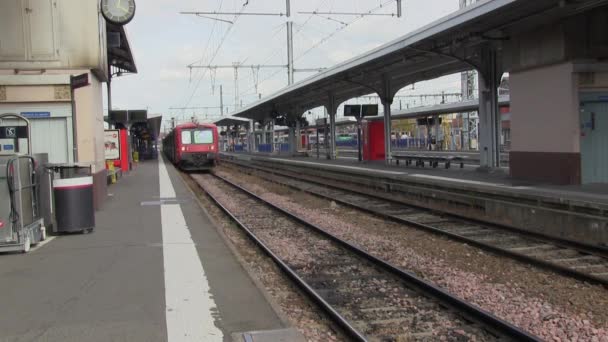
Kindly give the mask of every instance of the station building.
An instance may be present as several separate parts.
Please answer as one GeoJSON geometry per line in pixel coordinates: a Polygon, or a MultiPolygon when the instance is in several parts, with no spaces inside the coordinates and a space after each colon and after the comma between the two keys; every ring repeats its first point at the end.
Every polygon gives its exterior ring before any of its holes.
{"type": "Polygon", "coordinates": [[[68,1],[46,0],[35,1],[15,0],[3,0],[0,4],[0,113],[15,113],[30,118],[32,153],[48,153],[49,163],[79,163],[90,164],[94,179],[96,207],[100,207],[106,196],[106,173],[104,153],[104,100],[101,92],[105,82],[108,87],[112,77],[124,73],[137,71],[124,28],[107,23],[100,13],[99,1],[68,1]],[[88,85],[72,90],[71,77],[77,75],[88,78],[88,85]]]}

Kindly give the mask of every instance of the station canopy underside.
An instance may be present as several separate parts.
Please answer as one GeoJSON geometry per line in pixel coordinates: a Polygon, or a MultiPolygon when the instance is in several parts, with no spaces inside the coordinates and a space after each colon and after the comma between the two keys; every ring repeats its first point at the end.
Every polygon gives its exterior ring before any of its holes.
{"type": "Polygon", "coordinates": [[[248,127],[249,125],[249,120],[233,117],[228,117],[215,121],[214,123],[216,126],[221,127],[239,126],[248,127]]]}
{"type": "Polygon", "coordinates": [[[428,25],[414,32],[285,88],[270,96],[235,112],[234,116],[255,120],[261,122],[271,119],[280,114],[300,117],[305,111],[322,106],[334,106],[330,110],[335,110],[339,104],[349,99],[373,93],[390,102],[397,91],[410,84],[473,69],[482,70],[482,55],[486,46],[508,40],[510,36],[574,15],[598,6],[607,4],[608,0],[486,0],[477,3],[428,25]]]}

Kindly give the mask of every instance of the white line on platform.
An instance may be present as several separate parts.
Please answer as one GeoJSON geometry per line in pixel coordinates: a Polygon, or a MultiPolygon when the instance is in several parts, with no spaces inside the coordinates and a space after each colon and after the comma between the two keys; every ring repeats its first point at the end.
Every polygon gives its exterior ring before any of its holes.
{"type": "Polygon", "coordinates": [[[293,160],[289,159],[275,158],[271,160],[287,161],[286,162],[303,164],[316,165],[339,168],[358,170],[375,172],[376,173],[380,173],[396,175],[404,175],[408,172],[402,172],[390,171],[375,169],[360,167],[342,165],[334,164],[322,163],[302,161],[293,160]]]}
{"type": "MultiPolygon", "coordinates": [[[[161,205],[161,214],[163,249],[167,332],[168,342],[185,341],[223,341],[223,334],[214,324],[215,320],[211,312],[216,311],[216,304],[211,297],[209,285],[202,265],[180,206],[180,205],[161,205]]],[[[160,198],[172,198],[176,196],[163,159],[159,157],[159,170],[160,198]]]]}
{"type": "Polygon", "coordinates": [[[35,246],[34,246],[30,249],[30,253],[40,249],[41,248],[52,241],[57,237],[53,236],[50,236],[52,237],[48,237],[43,241],[39,243],[35,246]]]}
{"type": "Polygon", "coordinates": [[[471,184],[488,186],[495,187],[506,187],[511,188],[511,186],[505,184],[497,183],[492,183],[480,181],[469,180],[463,179],[459,179],[447,177],[436,176],[421,174],[410,174],[411,177],[423,178],[427,179],[436,180],[441,180],[458,183],[471,184]]]}

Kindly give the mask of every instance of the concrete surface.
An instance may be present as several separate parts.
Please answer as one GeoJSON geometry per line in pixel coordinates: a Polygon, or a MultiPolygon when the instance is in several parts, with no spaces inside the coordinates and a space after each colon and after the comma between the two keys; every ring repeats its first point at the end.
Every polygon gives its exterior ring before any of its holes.
{"type": "MultiPolygon", "coordinates": [[[[0,254],[0,303],[2,310],[0,317],[0,341],[167,341],[166,293],[173,290],[165,288],[163,257],[165,247],[162,238],[158,162],[140,163],[137,169],[121,179],[119,183],[109,188],[110,197],[96,216],[97,226],[94,233],[82,235],[62,235],[29,254],[0,254]]],[[[204,269],[209,288],[209,299],[217,308],[211,308],[212,325],[222,331],[219,340],[231,341],[231,334],[235,332],[284,328],[281,321],[227,248],[189,193],[173,168],[168,164],[169,175],[199,258],[191,262],[200,263],[204,269]]],[[[163,206],[177,206],[176,202],[167,201],[163,206]]],[[[185,335],[179,341],[192,340],[185,335]]],[[[189,284],[173,284],[179,288],[189,284]]]]}
{"type": "Polygon", "coordinates": [[[578,187],[552,187],[535,184],[516,184],[500,171],[492,173],[483,173],[468,169],[421,169],[387,166],[382,163],[371,163],[363,164],[341,160],[330,161],[307,158],[293,158],[258,156],[246,154],[222,153],[223,157],[263,166],[286,170],[304,175],[314,176],[323,171],[323,177],[334,180],[342,184],[346,182],[360,186],[360,191],[365,191],[381,197],[465,217],[471,217],[489,223],[512,227],[528,232],[565,240],[575,241],[595,246],[608,247],[608,195],[600,193],[606,186],[578,187]]]}

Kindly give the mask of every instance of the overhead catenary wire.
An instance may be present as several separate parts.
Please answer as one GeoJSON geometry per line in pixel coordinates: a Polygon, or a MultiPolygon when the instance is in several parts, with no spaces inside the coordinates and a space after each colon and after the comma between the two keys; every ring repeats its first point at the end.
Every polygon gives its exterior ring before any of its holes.
{"type": "MultiPolygon", "coordinates": [[[[233,22],[234,24],[229,27],[226,31],[208,63],[211,64],[218,54],[229,33],[231,32],[236,25],[237,21],[239,17],[239,12],[234,17],[233,22]]],[[[185,105],[182,107],[187,107],[190,103],[195,95],[198,88],[208,69],[204,69],[193,91],[185,105]]],[[[245,8],[249,3],[247,2],[242,5],[240,12],[241,14],[245,8]]]]}
{"type": "MultiPolygon", "coordinates": [[[[364,17],[360,16],[341,26],[318,41],[298,56],[294,58],[294,62],[299,60],[308,54],[313,50],[326,42],[337,34],[364,17]]],[[[388,0],[371,9],[366,13],[372,13],[382,8],[386,5],[396,0],[388,0]]],[[[274,72],[269,76],[263,79],[258,82],[258,86],[263,83],[273,78],[283,70],[279,70],[274,72]]],[[[243,92],[243,94],[251,93],[249,92],[254,88],[250,88],[243,92]]]]}

